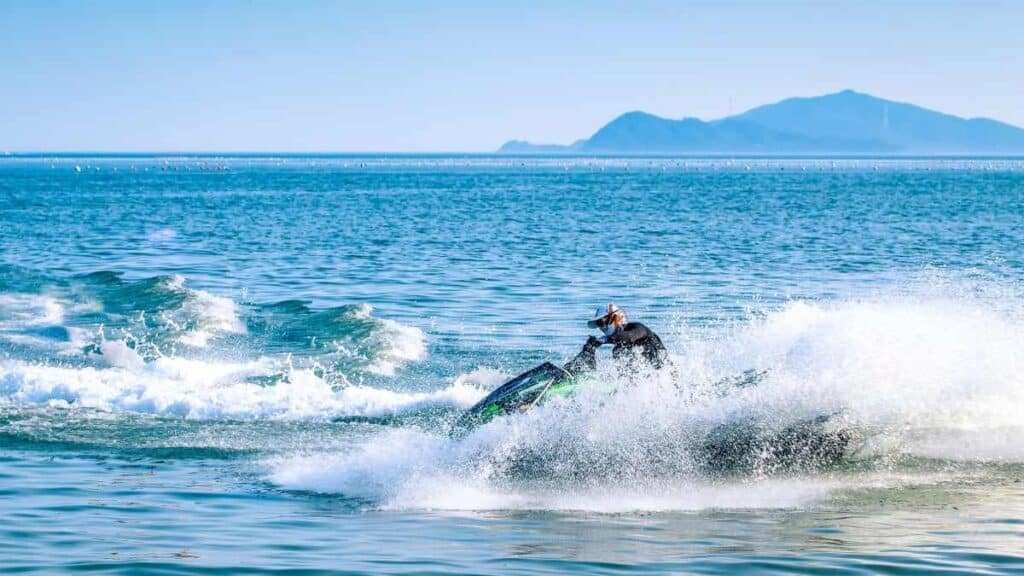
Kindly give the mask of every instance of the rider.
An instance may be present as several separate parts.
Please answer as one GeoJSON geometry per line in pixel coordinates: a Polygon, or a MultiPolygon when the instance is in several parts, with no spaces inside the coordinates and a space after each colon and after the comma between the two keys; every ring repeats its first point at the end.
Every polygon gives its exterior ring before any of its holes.
{"type": "Polygon", "coordinates": [[[612,357],[621,365],[625,361],[641,358],[654,368],[659,369],[669,363],[667,352],[659,336],[641,322],[629,322],[624,311],[613,303],[609,303],[606,307],[598,307],[592,320],[587,323],[590,328],[598,328],[605,334],[601,338],[589,337],[579,357],[583,367],[593,368],[597,366],[593,353],[596,348],[604,344],[613,344],[612,357]]]}

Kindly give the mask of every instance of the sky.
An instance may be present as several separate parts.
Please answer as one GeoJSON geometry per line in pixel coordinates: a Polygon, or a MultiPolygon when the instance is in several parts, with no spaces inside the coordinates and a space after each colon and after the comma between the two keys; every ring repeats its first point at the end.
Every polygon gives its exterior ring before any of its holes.
{"type": "Polygon", "coordinates": [[[1024,1],[744,1],[496,2],[332,1],[70,1],[0,0],[0,151],[77,151],[488,152],[510,139],[562,144],[586,137],[623,111],[642,110],[665,117],[714,119],[788,97],[819,95],[847,88],[967,117],[986,116],[1024,127],[1024,1]]]}

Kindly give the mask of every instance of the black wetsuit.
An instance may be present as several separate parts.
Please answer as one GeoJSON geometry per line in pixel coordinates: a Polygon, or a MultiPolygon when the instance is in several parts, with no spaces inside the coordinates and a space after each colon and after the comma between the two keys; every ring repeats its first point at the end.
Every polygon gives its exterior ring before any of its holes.
{"type": "Polygon", "coordinates": [[[612,355],[615,360],[627,360],[631,357],[640,357],[647,361],[652,367],[659,369],[668,363],[667,351],[658,335],[643,324],[638,322],[629,322],[620,330],[605,338],[605,343],[613,345],[612,355]]]}
{"type": "Polygon", "coordinates": [[[630,360],[643,359],[651,366],[658,369],[670,364],[667,352],[659,337],[642,323],[634,322],[625,324],[623,329],[610,336],[601,339],[590,337],[579,354],[565,366],[566,370],[573,373],[593,371],[597,369],[596,349],[604,343],[608,343],[613,345],[612,355],[621,370],[629,371],[636,368],[630,360]]]}

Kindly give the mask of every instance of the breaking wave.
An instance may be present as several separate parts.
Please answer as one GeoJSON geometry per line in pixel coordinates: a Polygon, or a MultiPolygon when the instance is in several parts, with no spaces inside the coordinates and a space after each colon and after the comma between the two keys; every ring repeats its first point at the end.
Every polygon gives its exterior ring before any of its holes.
{"type": "Polygon", "coordinates": [[[470,406],[482,396],[483,390],[469,383],[457,381],[440,390],[428,392],[400,392],[369,386],[351,384],[335,386],[309,369],[292,369],[270,386],[262,384],[259,378],[279,374],[282,369],[267,359],[243,363],[207,362],[177,358],[163,358],[146,363],[129,349],[119,346],[112,354],[118,366],[107,368],[68,368],[8,361],[0,363],[0,397],[3,401],[46,405],[62,408],[76,407],[211,420],[318,419],[397,416],[430,408],[462,408],[470,406]]]}
{"type": "Polygon", "coordinates": [[[304,301],[288,301],[265,305],[242,303],[187,286],[183,276],[162,276],[130,281],[113,272],[97,272],[69,280],[47,279],[36,292],[23,291],[0,293],[0,350],[7,358],[0,362],[0,402],[37,404],[207,419],[284,419],[391,416],[426,407],[459,407],[469,405],[484,392],[459,380],[445,389],[409,392],[382,385],[404,366],[426,357],[426,336],[417,328],[374,316],[368,303],[319,309],[304,301]]]}

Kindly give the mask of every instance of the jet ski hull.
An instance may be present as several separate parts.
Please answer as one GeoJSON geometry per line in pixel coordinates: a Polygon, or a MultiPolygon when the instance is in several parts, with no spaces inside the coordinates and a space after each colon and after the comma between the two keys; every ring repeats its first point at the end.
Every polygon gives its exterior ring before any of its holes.
{"type": "Polygon", "coordinates": [[[575,392],[579,386],[582,375],[572,373],[549,362],[546,362],[515,377],[494,391],[463,414],[456,425],[456,429],[466,429],[485,424],[496,417],[521,412],[541,403],[550,398],[569,396],[575,392]]]}

